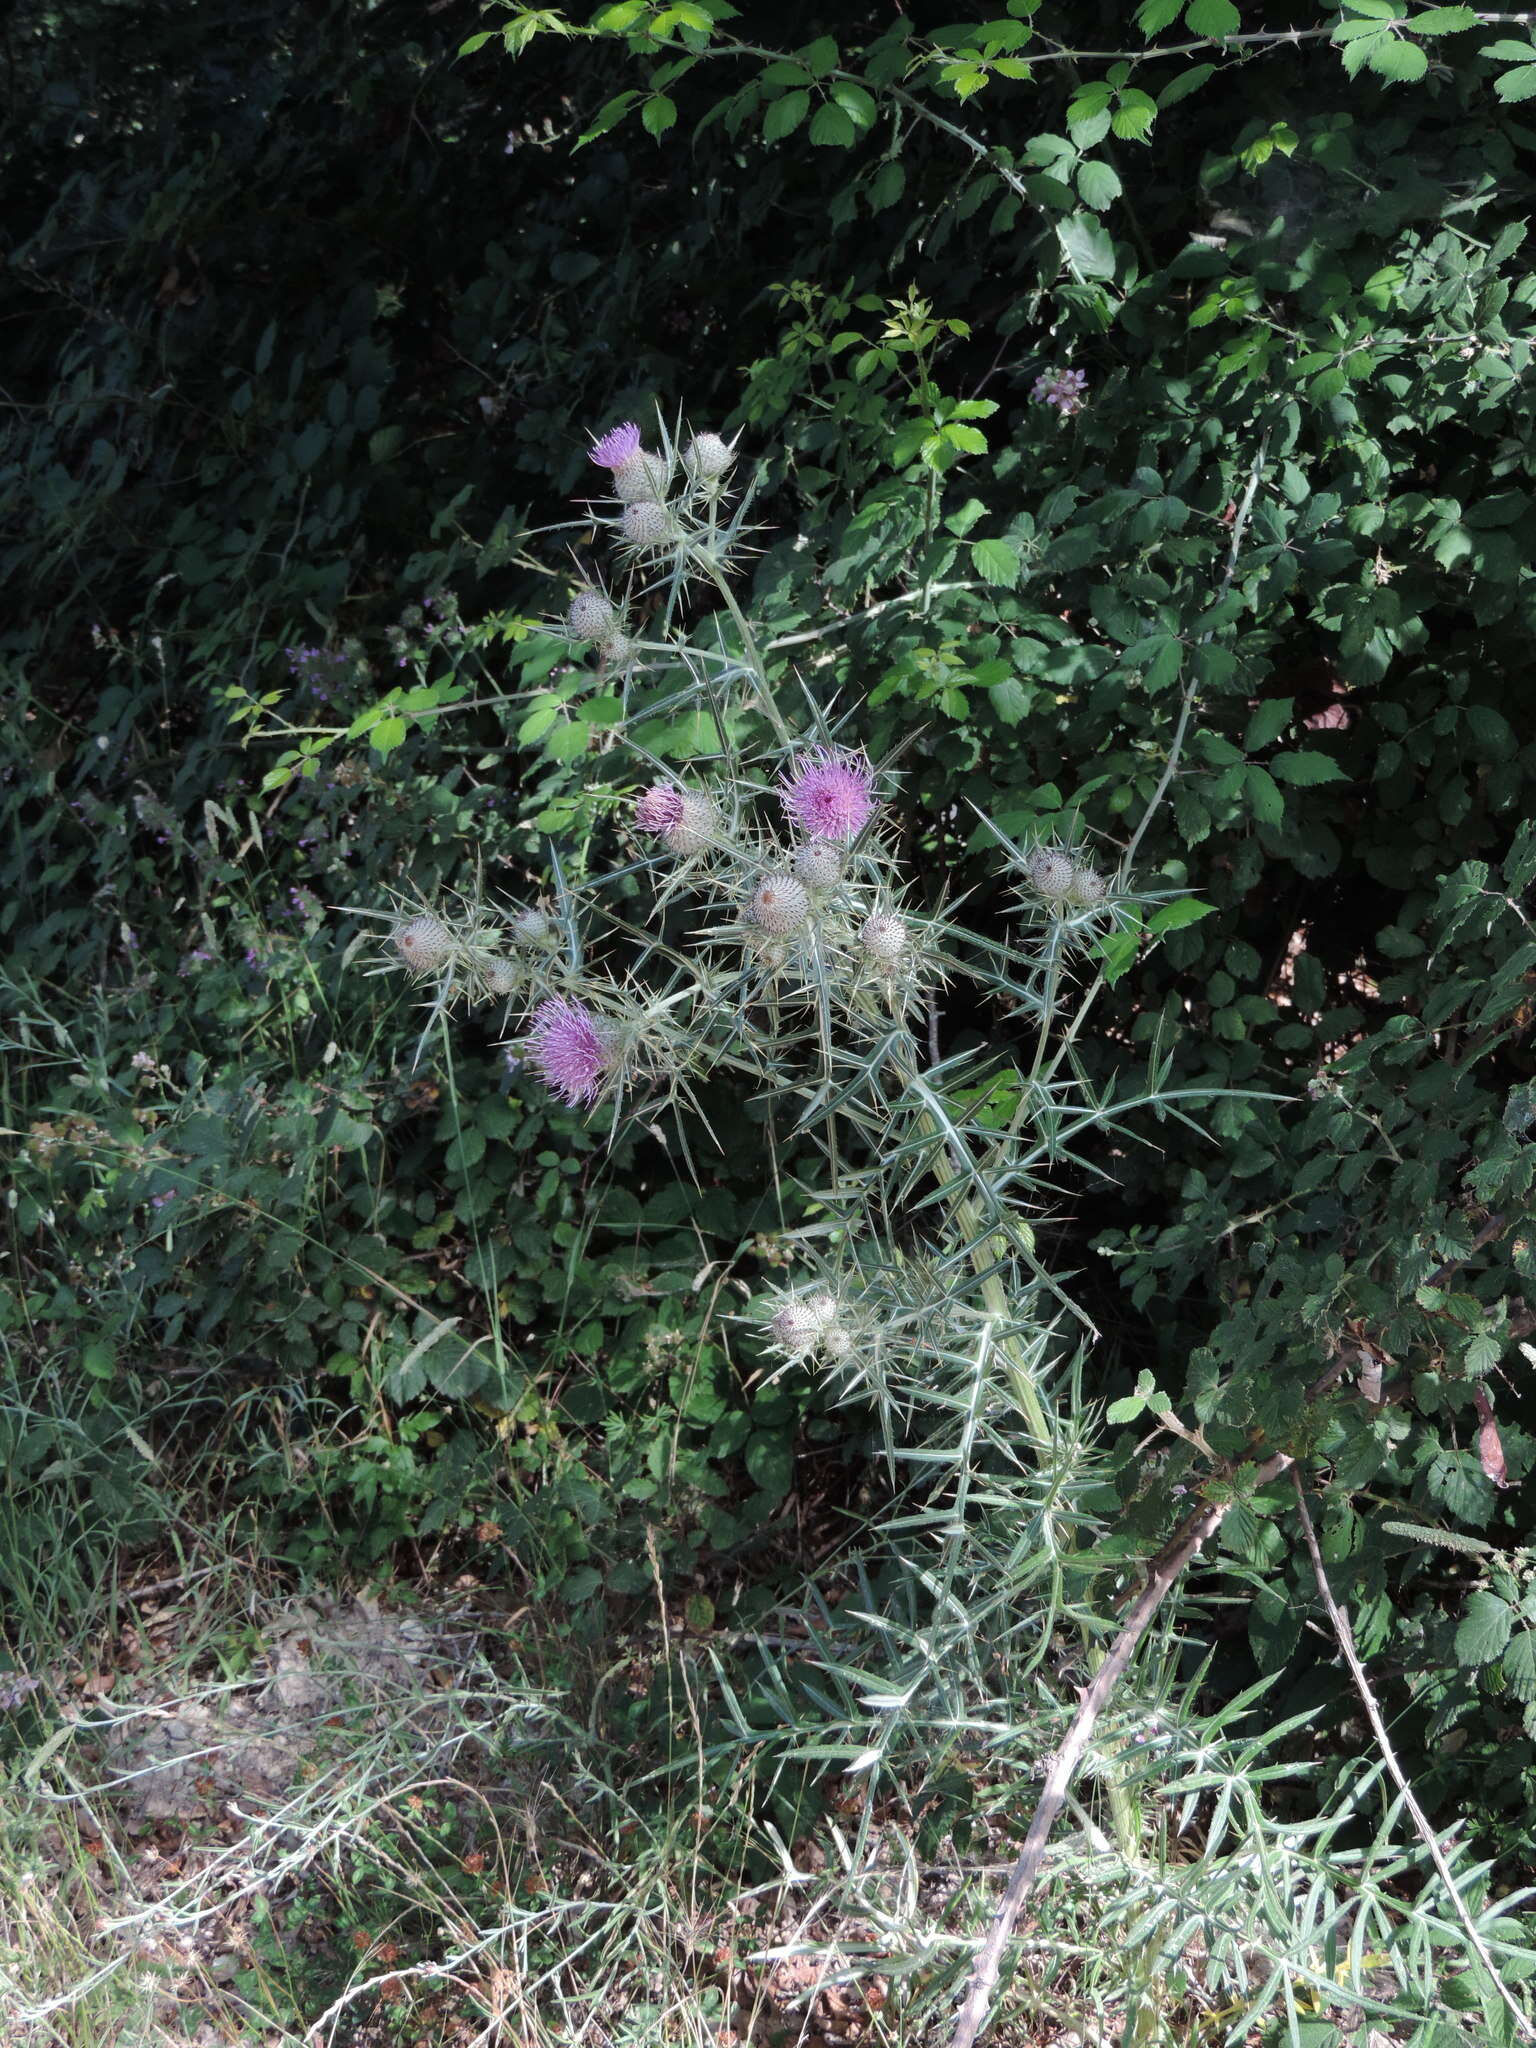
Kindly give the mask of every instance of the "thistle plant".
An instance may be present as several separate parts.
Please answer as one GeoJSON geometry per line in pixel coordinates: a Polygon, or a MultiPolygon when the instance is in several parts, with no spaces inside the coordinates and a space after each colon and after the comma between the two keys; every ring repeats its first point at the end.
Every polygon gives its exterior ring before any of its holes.
{"type": "MultiPolygon", "coordinates": [[[[513,1044],[532,1080],[568,1109],[674,1130],[685,1171],[708,1128],[696,1084],[718,1069],[754,1092],[798,1174],[802,1213],[783,1235],[798,1274],[757,1291],[737,1323],[761,1379],[815,1373],[869,1429],[890,1489],[886,1589],[863,1600],[856,1647],[829,1617],[812,1660],[835,1678],[817,1693],[817,1753],[840,1757],[864,1798],[847,1847],[846,1893],[893,1925],[877,1876],[881,1800],[952,1758],[970,1765],[982,1746],[1041,1750],[1060,1735],[1036,1831],[1041,1846],[1076,1770],[1089,1768],[1099,1793],[1089,1829],[1120,1901],[1143,1897],[1135,1731],[1153,1713],[1184,1729],[1194,1710],[1125,1675],[1163,1595],[1236,1496],[1228,1491],[1158,1559],[1111,1653],[1104,1641],[1129,1572],[1102,1553],[1110,1471],[1080,1376],[1093,1325],[1040,1255],[1035,1228],[1059,1172],[1086,1166],[1095,1135],[1130,1131],[1139,1112],[1189,1113],[1158,1060],[1136,1091],[1090,1084],[1075,1047],[1105,959],[1160,895],[1072,831],[1021,846],[985,820],[1017,909],[1006,934],[975,932],[897,859],[893,826],[904,802],[899,762],[872,760],[841,717],[806,689],[797,723],[736,593],[751,486],[735,496],[736,451],[713,433],[644,436],[628,421],[595,439],[590,455],[610,486],[596,521],[612,555],[570,597],[563,630],[606,662],[645,608],[661,620],[627,726],[705,712],[718,738],[681,773],[635,748],[611,794],[629,860],[571,887],[556,867],[545,904],[492,913],[479,901],[394,906],[384,961],[430,991],[429,1030],[461,996],[505,1000],[513,1044]],[[1025,1016],[1033,1043],[1019,1061],[941,1049],[934,1020],[940,991],[957,982],[1000,1017],[1025,1016]],[[1118,1685],[1119,1710],[1095,1739],[1096,1721],[1118,1685]]],[[[1316,1941],[1274,1939],[1275,1868],[1249,1832],[1224,1880],[1228,1928],[1247,1925],[1273,1965],[1274,2002],[1323,1983],[1316,1941]]],[[[967,2042],[983,2023],[1020,1886],[1015,1880],[961,2017],[967,2042]]],[[[1260,2010],[1244,1988],[1249,1949],[1222,1934],[1245,2026],[1260,2010]]],[[[1065,373],[1038,394],[1066,417],[1081,404],[1082,373],[1065,373]]],[[[779,1684],[787,1750],[807,1740],[806,1703],[779,1684]]],[[[742,1745],[762,1747],[762,1725],[742,1720],[742,1745]]],[[[1226,1767],[1218,1745],[1200,1768],[1226,1767]]]]}

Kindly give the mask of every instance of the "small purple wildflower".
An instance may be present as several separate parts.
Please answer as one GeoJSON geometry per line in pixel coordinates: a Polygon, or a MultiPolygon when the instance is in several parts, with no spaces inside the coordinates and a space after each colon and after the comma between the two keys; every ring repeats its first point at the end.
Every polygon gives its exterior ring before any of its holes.
{"type": "Polygon", "coordinates": [[[17,1707],[29,1694],[38,1689],[42,1682],[38,1676],[15,1673],[9,1673],[0,1678],[0,1711],[8,1711],[17,1707]]]}
{"type": "Polygon", "coordinates": [[[595,441],[590,453],[590,460],[596,465],[615,470],[633,458],[640,448],[641,430],[635,422],[625,422],[595,441]]]}
{"type": "Polygon", "coordinates": [[[1069,417],[1082,409],[1087,381],[1086,373],[1080,370],[1052,370],[1038,376],[1031,390],[1032,399],[1055,407],[1062,418],[1069,417]]]}
{"type": "Polygon", "coordinates": [[[793,773],[781,786],[781,801],[792,822],[809,837],[847,843],[855,839],[874,812],[874,773],[863,753],[820,748],[796,760],[793,773]]]}
{"type": "Polygon", "coordinates": [[[673,830],[684,820],[684,802],[682,792],[672,785],[658,782],[646,789],[636,801],[634,814],[635,824],[642,831],[664,835],[673,830]]]}
{"type": "Polygon", "coordinates": [[[583,1005],[560,998],[547,998],[534,1012],[532,1028],[526,1042],[526,1058],[549,1087],[572,1107],[592,1100],[597,1094],[610,1062],[610,1052],[596,1018],[583,1005]]]}

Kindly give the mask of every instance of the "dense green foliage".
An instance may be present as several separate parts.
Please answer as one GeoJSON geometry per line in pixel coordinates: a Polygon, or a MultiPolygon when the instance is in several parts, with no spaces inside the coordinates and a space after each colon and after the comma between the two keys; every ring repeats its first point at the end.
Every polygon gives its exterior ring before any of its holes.
{"type": "MultiPolygon", "coordinates": [[[[364,976],[365,911],[485,884],[519,900],[618,863],[617,806],[652,762],[689,763],[715,740],[656,683],[620,694],[546,623],[592,568],[586,439],[624,416],[739,429],[763,554],[740,582],[785,707],[834,706],[900,780],[901,843],[929,910],[1001,938],[1016,912],[998,841],[1081,835],[1140,892],[1130,928],[1103,936],[1074,1053],[1099,1100],[1178,1092],[1180,1113],[1129,1107],[1057,1149],[1031,1200],[1041,1259],[1077,1305],[1084,1413],[1109,1412],[1095,1495],[1121,1557],[1152,1553],[1202,1484],[1245,1493],[1203,1569],[1212,1714],[1263,1675],[1271,1719],[1312,1712],[1339,1683],[1288,1487],[1248,1492],[1244,1473],[1275,1448],[1305,1456],[1327,1561],[1430,1813],[1470,1814],[1508,1884],[1530,1876],[1523,1817],[1536,1787],[1535,1413],[1526,1389],[1533,1249],[1536,719],[1525,674],[1536,611],[1526,120],[1536,49],[1466,7],[1255,10],[1221,1],[1030,5],[972,25],[860,8],[611,5],[577,35],[561,10],[371,7],[81,4],[68,20],[23,0],[6,25],[21,122],[4,144],[10,321],[0,337],[0,562],[14,603],[0,635],[9,1228],[20,1285],[0,1309],[12,1383],[0,1427],[17,1488],[0,1557],[26,1663],[42,1545],[98,1561],[155,1533],[167,1501],[144,1483],[144,1431],[166,1456],[216,1424],[229,1512],[301,1571],[370,1563],[426,1538],[511,1576],[578,1637],[599,1636],[662,1578],[696,1623],[757,1621],[802,1554],[841,1531],[823,1502],[883,1485],[861,1422],[801,1377],[770,1385],[729,1313],[789,1256],[801,1158],[769,1156],[765,1106],[712,1090],[701,1201],[662,1129],[590,1127],[505,1063],[494,1012],[425,1040],[398,983],[364,976]],[[1031,394],[1069,366],[1087,385],[1064,409],[1031,394]]],[[[941,1054],[984,1058],[1017,1102],[1037,1075],[1033,1020],[955,990],[936,1024],[941,1054]]],[[[804,1729],[806,1692],[763,1681],[748,1726],[804,1729]]],[[[934,1797],[947,1826],[987,1804],[957,1766],[934,1797]]],[[[826,1716],[856,1723],[858,1686],[836,1678],[826,1716]]],[[[1356,1757],[1322,1759],[1347,1801],[1356,1757]]]]}

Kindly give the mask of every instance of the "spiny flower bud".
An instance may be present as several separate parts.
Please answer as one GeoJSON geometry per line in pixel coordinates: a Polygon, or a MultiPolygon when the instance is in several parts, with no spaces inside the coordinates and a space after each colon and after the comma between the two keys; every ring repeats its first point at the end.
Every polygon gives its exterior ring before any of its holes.
{"type": "Polygon", "coordinates": [[[854,1348],[854,1338],[847,1330],[839,1326],[833,1326],[824,1332],[821,1340],[823,1348],[830,1359],[839,1360],[847,1357],[854,1348]]]}
{"type": "Polygon", "coordinates": [[[405,962],[414,972],[434,972],[450,959],[453,949],[452,937],[446,925],[434,915],[422,914],[396,927],[392,935],[393,941],[405,962]]]}
{"type": "Polygon", "coordinates": [[[519,971],[512,962],[499,958],[494,958],[483,965],[482,972],[487,991],[494,998],[511,997],[517,987],[520,979],[519,971]]]}
{"type": "Polygon", "coordinates": [[[611,635],[616,619],[614,607],[605,595],[596,589],[588,588],[577,593],[566,613],[566,626],[571,637],[578,640],[601,640],[611,635]]]}
{"type": "Polygon", "coordinates": [[[734,449],[715,433],[705,433],[693,436],[684,456],[685,465],[690,475],[696,482],[709,483],[723,476],[734,462],[734,449]]]}
{"type": "Polygon", "coordinates": [[[893,964],[900,958],[907,945],[908,929],[904,919],[890,913],[877,912],[868,917],[860,928],[859,938],[865,952],[874,960],[884,965],[893,964]]]}
{"type": "Polygon", "coordinates": [[[792,1299],[782,1305],[770,1320],[768,1327],[775,1341],[787,1351],[795,1355],[802,1355],[815,1347],[822,1333],[822,1322],[807,1303],[792,1299]]]}
{"type": "Polygon", "coordinates": [[[816,841],[798,848],[794,855],[792,865],[796,878],[810,887],[825,888],[835,885],[841,878],[843,870],[843,857],[837,846],[829,841],[816,841]]]}
{"type": "Polygon", "coordinates": [[[550,920],[546,913],[536,908],[527,908],[517,913],[512,920],[512,929],[519,942],[529,945],[539,945],[546,940],[551,930],[550,920]]]}
{"type": "Polygon", "coordinates": [[[633,661],[638,651],[637,642],[620,632],[614,632],[600,642],[599,652],[604,665],[609,668],[623,668],[633,661]]]}
{"type": "Polygon", "coordinates": [[[669,478],[668,466],[661,457],[649,451],[639,450],[613,470],[613,494],[622,502],[628,504],[646,500],[658,500],[665,496],[669,478]]]}
{"type": "Polygon", "coordinates": [[[703,793],[683,789],[673,784],[659,782],[644,791],[636,801],[634,819],[638,829],[659,835],[670,850],[681,857],[700,852],[709,844],[717,819],[714,802],[703,793]]]}
{"type": "Polygon", "coordinates": [[[1026,873],[1031,884],[1042,897],[1054,901],[1064,900],[1070,895],[1076,871],[1072,862],[1065,854],[1047,847],[1037,847],[1029,856],[1026,865],[1026,873]]]}
{"type": "Polygon", "coordinates": [[[658,548],[664,546],[673,538],[674,530],[672,519],[663,505],[647,499],[628,504],[622,518],[621,527],[625,539],[635,545],[644,548],[658,548]]]}
{"type": "Polygon", "coordinates": [[[840,1311],[840,1305],[835,1296],[825,1290],[821,1290],[805,1299],[805,1306],[817,1319],[820,1326],[824,1329],[830,1326],[836,1319],[840,1311]]]}
{"type": "Polygon", "coordinates": [[[1073,881],[1069,891],[1070,900],[1079,906],[1090,907],[1102,901],[1107,889],[1105,878],[1089,866],[1079,866],[1074,869],[1073,881]]]}
{"type": "Polygon", "coordinates": [[[776,872],[763,878],[754,890],[749,906],[749,917],[765,931],[781,936],[794,932],[804,923],[809,909],[809,899],[805,887],[791,875],[776,872]]]}

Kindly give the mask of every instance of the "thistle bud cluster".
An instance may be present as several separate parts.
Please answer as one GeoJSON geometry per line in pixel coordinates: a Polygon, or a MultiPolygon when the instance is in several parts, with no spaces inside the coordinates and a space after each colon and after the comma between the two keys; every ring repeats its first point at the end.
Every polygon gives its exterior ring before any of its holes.
{"type": "Polygon", "coordinates": [[[843,1305],[835,1295],[823,1287],[808,1294],[797,1294],[781,1299],[768,1320],[767,1327],[772,1340],[789,1358],[802,1359],[819,1350],[832,1359],[845,1358],[853,1345],[853,1335],[847,1324],[843,1305]]]}
{"type": "Polygon", "coordinates": [[[1029,850],[1024,859],[1024,876],[1030,890],[1060,915],[1069,916],[1075,911],[1094,908],[1103,902],[1108,892],[1108,883],[1085,854],[1042,843],[1029,850]]]}
{"type": "Polygon", "coordinates": [[[743,505],[729,521],[723,518],[729,476],[735,462],[735,446],[713,432],[695,433],[683,446],[675,445],[662,426],[660,449],[645,446],[639,424],[628,420],[599,437],[590,449],[591,462],[608,472],[609,493],[617,508],[610,527],[622,559],[634,571],[683,579],[699,569],[713,574],[726,569],[741,540],[743,505]]]}

